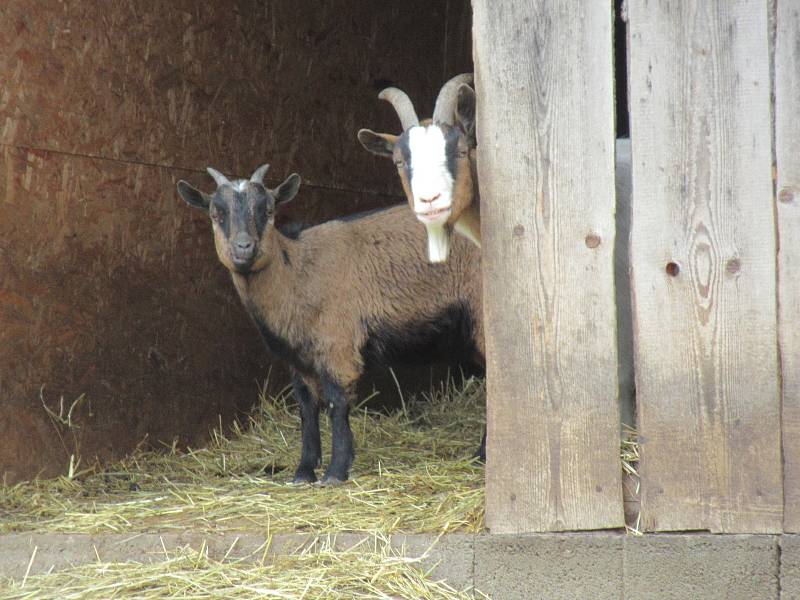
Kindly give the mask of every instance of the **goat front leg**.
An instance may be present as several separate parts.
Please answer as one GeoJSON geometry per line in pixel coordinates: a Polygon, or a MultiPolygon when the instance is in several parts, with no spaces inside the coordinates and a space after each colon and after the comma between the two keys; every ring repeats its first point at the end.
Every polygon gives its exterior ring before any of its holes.
{"type": "Polygon", "coordinates": [[[322,480],[322,485],[335,485],[347,480],[349,476],[349,470],[354,457],[353,437],[349,422],[349,394],[344,387],[332,380],[326,379],[323,383],[323,396],[328,406],[332,438],[332,446],[331,461],[322,480]]]}
{"type": "Polygon", "coordinates": [[[294,477],[293,483],[297,484],[304,483],[313,483],[317,481],[315,469],[321,465],[321,446],[319,422],[320,407],[317,399],[299,374],[295,373],[292,379],[293,393],[299,404],[301,420],[301,435],[302,443],[301,458],[294,477]]]}

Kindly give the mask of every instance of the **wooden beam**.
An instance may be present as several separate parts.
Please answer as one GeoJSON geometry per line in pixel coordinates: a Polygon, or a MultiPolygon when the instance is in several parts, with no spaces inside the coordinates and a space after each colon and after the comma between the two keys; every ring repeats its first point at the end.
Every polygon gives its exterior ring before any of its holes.
{"type": "Polygon", "coordinates": [[[478,109],[478,168],[481,188],[488,389],[488,436],[486,522],[491,532],[554,531],[622,527],[623,519],[619,449],[616,330],[613,280],[614,216],[614,171],[612,13],[608,2],[577,3],[567,0],[473,0],[473,27],[478,109]]]}
{"type": "Polygon", "coordinates": [[[780,532],[782,501],[775,267],[776,250],[771,161],[770,81],[767,3],[744,0],[683,0],[679,2],[629,0],[630,54],[630,97],[633,164],[632,244],[631,249],[641,461],[641,526],[650,531],[707,529],[716,532],[780,532]]]}
{"type": "Polygon", "coordinates": [[[800,278],[796,273],[800,262],[800,44],[800,4],[780,0],[777,4],[777,21],[775,67],[775,95],[776,109],[775,124],[777,183],[777,210],[779,245],[778,259],[779,333],[783,389],[782,431],[784,463],[784,530],[791,532],[800,532],[800,278]]]}

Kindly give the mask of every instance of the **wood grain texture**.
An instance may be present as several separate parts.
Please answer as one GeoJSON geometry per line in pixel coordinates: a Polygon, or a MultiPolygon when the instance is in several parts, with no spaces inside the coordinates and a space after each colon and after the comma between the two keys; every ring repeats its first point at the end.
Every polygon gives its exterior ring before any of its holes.
{"type": "Polygon", "coordinates": [[[616,331],[612,263],[614,243],[614,157],[611,13],[609,4],[518,0],[499,3],[492,0],[474,0],[473,7],[483,241],[488,386],[487,524],[492,532],[551,531],[619,527],[624,525],[620,482],[616,331]]]}
{"type": "Polygon", "coordinates": [[[642,528],[652,530],[708,529],[715,532],[775,532],[781,529],[782,501],[776,313],[774,208],[772,203],[770,93],[767,4],[742,0],[685,0],[681,2],[629,0],[631,109],[634,196],[631,252],[639,419],[642,528]]]}
{"type": "Polygon", "coordinates": [[[224,2],[199,2],[195,0],[5,0],[0,3],[0,72],[4,84],[0,96],[0,143],[166,166],[203,170],[209,164],[226,173],[248,175],[262,162],[272,162],[274,172],[298,171],[307,182],[344,189],[402,194],[392,161],[373,157],[360,146],[355,135],[361,126],[395,132],[400,128],[392,107],[376,98],[380,87],[397,84],[406,89],[422,112],[429,116],[438,87],[453,74],[471,70],[469,0],[434,2],[415,0],[389,5],[368,0],[351,0],[344,6],[340,0],[228,0],[224,2]]]}
{"type": "Polygon", "coordinates": [[[778,257],[779,333],[782,373],[783,394],[782,432],[784,464],[784,530],[792,532],[800,532],[800,324],[800,278],[796,272],[800,263],[800,4],[780,0],[777,4],[777,21],[775,63],[775,130],[777,181],[777,208],[779,247],[778,257]]]}

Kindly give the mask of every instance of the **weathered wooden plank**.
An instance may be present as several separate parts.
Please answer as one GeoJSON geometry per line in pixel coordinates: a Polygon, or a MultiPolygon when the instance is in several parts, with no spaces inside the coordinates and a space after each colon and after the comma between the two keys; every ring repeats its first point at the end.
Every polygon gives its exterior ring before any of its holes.
{"type": "Polygon", "coordinates": [[[771,173],[771,138],[767,3],[738,0],[685,0],[681,2],[629,0],[631,112],[634,192],[631,258],[636,330],[637,396],[641,445],[641,525],[648,530],[708,529],[719,532],[773,532],[781,529],[782,502],[775,280],[775,242],[771,173]]]}
{"type": "Polygon", "coordinates": [[[775,70],[776,111],[775,115],[777,186],[777,210],[779,243],[778,262],[778,292],[779,300],[778,329],[780,344],[783,390],[782,434],[784,463],[784,530],[794,532],[800,531],[800,327],[797,322],[800,311],[800,279],[797,275],[797,268],[800,263],[800,3],[777,2],[777,20],[775,70]]]}
{"type": "Polygon", "coordinates": [[[517,0],[499,3],[492,0],[474,0],[473,29],[478,102],[479,170],[482,201],[488,387],[487,526],[494,532],[549,531],[623,526],[619,454],[619,409],[617,397],[617,358],[612,263],[614,243],[614,160],[611,7],[607,4],[517,0]]]}

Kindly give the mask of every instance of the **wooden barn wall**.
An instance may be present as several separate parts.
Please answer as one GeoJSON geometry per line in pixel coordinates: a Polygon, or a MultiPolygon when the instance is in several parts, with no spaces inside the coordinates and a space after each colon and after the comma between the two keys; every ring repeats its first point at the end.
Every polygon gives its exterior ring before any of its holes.
{"type": "Polygon", "coordinates": [[[500,3],[490,0],[474,0],[476,94],[478,99],[478,165],[482,202],[484,289],[503,291],[485,296],[488,401],[487,427],[486,526],[494,533],[614,528],[624,526],[619,459],[619,412],[612,253],[615,245],[612,20],[611,5],[522,0],[500,3]]]}
{"type": "Polygon", "coordinates": [[[297,170],[306,184],[284,218],[315,222],[334,216],[396,202],[399,192],[392,164],[369,156],[356,142],[355,131],[363,126],[395,132],[399,127],[391,108],[375,99],[380,86],[395,83],[407,88],[423,114],[431,111],[436,86],[447,76],[470,68],[470,18],[468,1],[433,3],[414,0],[391,6],[366,0],[343,3],[333,0],[248,1],[132,0],[7,0],[0,5],[0,148],[0,408],[0,475],[9,479],[62,472],[71,454],[106,457],[130,450],[143,438],[194,441],[218,421],[250,406],[268,370],[268,358],[233,292],[227,273],[217,262],[206,217],[185,207],[175,195],[175,182],[182,177],[209,189],[206,165],[243,177],[263,162],[271,162],[270,184],[297,170]],[[43,402],[57,412],[61,397],[66,407],[82,395],[71,430],[46,413],[43,402]]]}
{"type": "Polygon", "coordinates": [[[775,274],[776,236],[772,173],[768,4],[741,0],[695,0],[672,4],[629,1],[631,130],[633,161],[633,191],[631,249],[641,464],[641,528],[652,531],[707,530],[723,533],[766,533],[782,530],[781,429],[775,274]]]}
{"type": "Polygon", "coordinates": [[[782,432],[784,475],[784,530],[788,532],[800,532],[800,328],[797,324],[797,316],[800,312],[800,280],[797,276],[797,266],[800,262],[800,165],[800,42],[800,5],[781,1],[777,3],[776,26],[775,77],[775,112],[776,180],[777,198],[776,207],[778,243],[778,301],[779,317],[778,328],[782,374],[782,432]]]}

